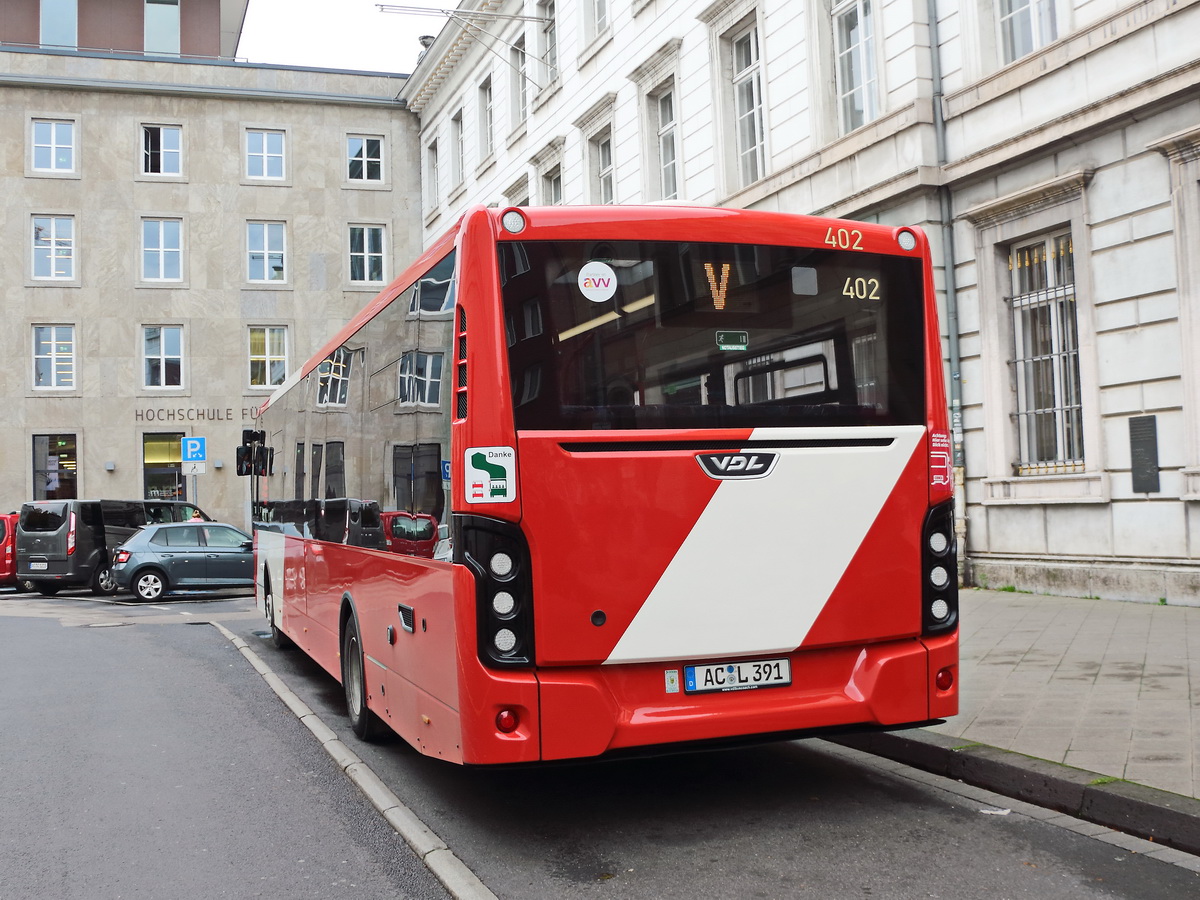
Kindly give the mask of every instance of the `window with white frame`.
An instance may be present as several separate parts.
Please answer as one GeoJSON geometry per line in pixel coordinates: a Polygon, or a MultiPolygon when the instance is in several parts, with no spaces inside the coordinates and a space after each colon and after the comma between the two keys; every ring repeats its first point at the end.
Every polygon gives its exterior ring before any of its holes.
{"type": "Polygon", "coordinates": [[[143,326],[143,386],[147,388],[170,387],[182,387],[182,326],[143,326]]]}
{"type": "Polygon", "coordinates": [[[593,179],[594,201],[603,205],[609,205],[615,203],[615,171],[613,157],[613,145],[611,129],[605,129],[591,137],[589,144],[593,179]]]}
{"type": "Polygon", "coordinates": [[[170,55],[178,55],[180,51],[180,0],[145,0],[144,9],[144,42],[143,46],[145,54],[170,55]]]}
{"type": "Polygon", "coordinates": [[[78,7],[77,0],[40,0],[40,42],[42,47],[77,49],[78,37],[78,7]]]}
{"type": "Polygon", "coordinates": [[[385,231],[383,226],[373,225],[351,225],[349,231],[349,259],[350,281],[362,283],[382,283],[384,279],[384,249],[385,231]]]}
{"type": "Polygon", "coordinates": [[[737,161],[738,187],[744,187],[760,179],[765,173],[765,129],[763,111],[762,73],[757,23],[752,23],[734,32],[729,39],[729,51],[731,56],[735,144],[737,161]]]}
{"type": "Polygon", "coordinates": [[[74,326],[66,324],[33,325],[33,385],[35,389],[74,389],[76,382],[76,363],[74,326]]]}
{"type": "Polygon", "coordinates": [[[1011,62],[1039,49],[1057,39],[1057,29],[1055,5],[1056,0],[1000,0],[997,6],[1005,63],[1011,62]]]}
{"type": "Polygon", "coordinates": [[[492,80],[490,76],[479,84],[478,93],[480,159],[488,159],[494,152],[494,101],[492,80]]]}
{"type": "Polygon", "coordinates": [[[841,133],[849,133],[877,117],[878,113],[875,37],[872,0],[845,0],[835,6],[832,12],[836,59],[835,78],[838,102],[841,133]]]}
{"type": "Polygon", "coordinates": [[[156,175],[180,175],[182,171],[182,128],[178,126],[144,125],[142,129],[142,173],[156,175]]]}
{"type": "Polygon", "coordinates": [[[33,119],[32,124],[32,168],[34,172],[66,174],[75,172],[75,121],[33,119]]]}
{"type": "Polygon", "coordinates": [[[510,52],[512,87],[512,107],[513,131],[526,121],[528,113],[528,59],[526,51],[526,40],[523,34],[513,41],[510,52]]]}
{"type": "Polygon", "coordinates": [[[670,200],[679,198],[679,167],[677,141],[677,125],[676,94],[673,82],[660,87],[649,99],[654,128],[657,132],[654,158],[658,169],[658,199],[670,200]]]}
{"type": "Polygon", "coordinates": [[[286,261],[285,226],[283,222],[247,222],[247,263],[248,281],[261,283],[282,282],[287,280],[286,261]]]}
{"type": "Polygon", "coordinates": [[[610,12],[608,0],[585,0],[588,15],[587,22],[589,36],[595,36],[605,31],[609,26],[610,22],[609,18],[610,12]]]}
{"type": "Polygon", "coordinates": [[[182,221],[178,219],[142,219],[142,281],[182,281],[182,221]]]}
{"type": "Polygon", "coordinates": [[[1018,475],[1083,471],[1084,454],[1078,330],[1076,309],[1074,261],[1072,235],[1068,230],[1011,246],[1009,256],[1012,290],[1011,304],[1014,342],[1013,363],[1016,375],[1019,458],[1017,468],[1018,475]]]}
{"type": "Polygon", "coordinates": [[[411,351],[402,356],[399,369],[398,398],[400,403],[430,405],[435,406],[440,403],[440,391],[442,374],[443,354],[411,351]]]}
{"type": "Polygon", "coordinates": [[[351,181],[368,182],[383,182],[383,138],[378,136],[350,135],[347,139],[347,179],[351,181]]]}
{"type": "Polygon", "coordinates": [[[460,107],[451,118],[451,140],[452,162],[451,180],[453,187],[462,184],[465,176],[465,136],[463,118],[463,112],[460,107]]]}
{"type": "Polygon", "coordinates": [[[537,14],[541,21],[539,56],[542,64],[543,85],[549,85],[559,77],[556,7],[556,0],[543,0],[537,6],[537,14]]]}
{"type": "Polygon", "coordinates": [[[426,170],[424,184],[426,211],[430,212],[435,211],[440,202],[440,191],[439,187],[440,171],[438,143],[435,139],[429,143],[426,149],[426,170]]]}
{"type": "Polygon", "coordinates": [[[248,335],[249,339],[249,385],[253,388],[273,387],[282,384],[287,376],[287,330],[285,326],[250,326],[248,335]]]}
{"type": "Polygon", "coordinates": [[[32,276],[34,280],[75,281],[76,253],[75,221],[73,216],[33,216],[32,221],[32,276]]]}
{"type": "Polygon", "coordinates": [[[348,398],[353,352],[345,347],[339,347],[318,366],[318,383],[317,406],[345,406],[348,398]]]}
{"type": "Polygon", "coordinates": [[[542,204],[547,205],[563,205],[563,189],[561,165],[555,164],[542,175],[542,204]]]}
{"type": "Polygon", "coordinates": [[[249,179],[283,180],[285,176],[285,134],[281,131],[273,131],[250,129],[246,130],[246,174],[249,179]]]}

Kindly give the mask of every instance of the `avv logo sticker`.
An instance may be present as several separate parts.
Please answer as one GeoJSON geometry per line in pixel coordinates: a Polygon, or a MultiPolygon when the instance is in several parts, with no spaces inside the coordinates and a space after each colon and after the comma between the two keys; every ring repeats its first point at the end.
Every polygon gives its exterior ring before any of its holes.
{"type": "Polygon", "coordinates": [[[599,261],[590,261],[581,267],[578,277],[578,285],[582,294],[589,300],[599,303],[607,301],[613,297],[617,288],[617,278],[615,270],[607,264],[599,261]]]}
{"type": "Polygon", "coordinates": [[[715,479],[756,478],[766,477],[773,469],[778,459],[778,454],[769,452],[731,452],[727,453],[705,453],[696,455],[697,461],[706,474],[715,479]]]}
{"type": "Polygon", "coordinates": [[[516,483],[515,450],[510,447],[484,447],[480,448],[468,448],[465,453],[465,467],[466,499],[468,503],[507,503],[516,500],[516,483]]]}

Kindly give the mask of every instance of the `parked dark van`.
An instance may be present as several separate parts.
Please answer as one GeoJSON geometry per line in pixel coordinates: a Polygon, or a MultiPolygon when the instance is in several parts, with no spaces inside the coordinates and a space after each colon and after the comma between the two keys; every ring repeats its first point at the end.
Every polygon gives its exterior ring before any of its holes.
{"type": "Polygon", "coordinates": [[[145,524],[210,518],[193,504],[179,501],[140,500],[71,500],[29,501],[22,506],[17,524],[16,543],[17,578],[32,583],[35,590],[47,595],[56,594],[62,587],[87,586],[97,595],[115,594],[118,586],[111,570],[111,551],[145,524]]]}

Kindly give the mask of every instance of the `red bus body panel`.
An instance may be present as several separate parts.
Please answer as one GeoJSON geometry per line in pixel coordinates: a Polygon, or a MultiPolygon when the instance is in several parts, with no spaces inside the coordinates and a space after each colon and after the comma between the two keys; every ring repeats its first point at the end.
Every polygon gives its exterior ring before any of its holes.
{"type": "MultiPolygon", "coordinates": [[[[259,602],[265,610],[265,581],[271,580],[277,624],[328,672],[340,680],[342,623],[351,612],[359,623],[369,708],[421,753],[456,763],[493,764],[590,757],[633,748],[854,726],[899,726],[943,718],[957,713],[957,630],[935,638],[922,633],[923,529],[931,508],[953,498],[942,364],[927,241],[921,231],[733,210],[563,207],[521,210],[530,230],[511,235],[499,226],[503,210],[474,209],[308,362],[297,377],[310,373],[452,248],[458,253],[456,331],[466,351],[458,384],[450,361],[446,403],[463,397],[469,414],[453,418],[446,458],[451,472],[447,513],[494,519],[519,527],[532,559],[534,664],[515,668],[488,667],[480,658],[480,602],[475,575],[463,562],[434,558],[433,546],[392,538],[393,510],[380,512],[389,549],[368,549],[258,530],[259,602]],[[924,258],[926,423],[920,425],[609,431],[520,431],[515,425],[496,243],[509,240],[616,239],[731,242],[823,247],[836,227],[850,225],[861,251],[924,258]],[[752,690],[688,694],[677,686],[686,665],[784,658],[791,663],[791,683],[752,690]],[[463,454],[479,446],[515,449],[515,496],[507,502],[469,502],[463,454]],[[716,480],[697,463],[698,447],[750,448],[769,441],[778,459],[769,479],[716,480]],[[516,729],[505,734],[496,724],[501,712],[516,713],[516,729]],[[903,252],[896,242],[902,229],[915,236],[915,248],[903,252]],[[956,677],[948,690],[937,689],[934,678],[946,669],[956,677]]],[[[278,393],[262,410],[268,428],[278,393]]]]}

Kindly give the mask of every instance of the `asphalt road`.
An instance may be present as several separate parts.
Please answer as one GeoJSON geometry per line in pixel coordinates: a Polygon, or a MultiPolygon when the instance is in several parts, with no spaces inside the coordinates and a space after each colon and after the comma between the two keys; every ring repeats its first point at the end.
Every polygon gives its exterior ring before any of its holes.
{"type": "Polygon", "coordinates": [[[0,866],[0,900],[52,897],[438,896],[407,850],[325,759],[316,742],[215,628],[181,626],[180,621],[213,618],[238,634],[500,898],[866,898],[1189,898],[1200,896],[1200,875],[1138,854],[1136,840],[1119,846],[1049,823],[1032,807],[819,741],[790,742],[728,751],[597,764],[504,770],[465,769],[421,757],[397,739],[370,746],[355,739],[343,714],[340,687],[300,653],[275,651],[265,640],[249,599],[204,604],[169,601],[149,608],[97,602],[85,596],[35,600],[41,618],[15,617],[12,599],[0,596],[0,755],[7,761],[0,815],[0,858],[22,858],[21,866],[0,866]],[[89,627],[130,620],[125,627],[89,627]]]}

